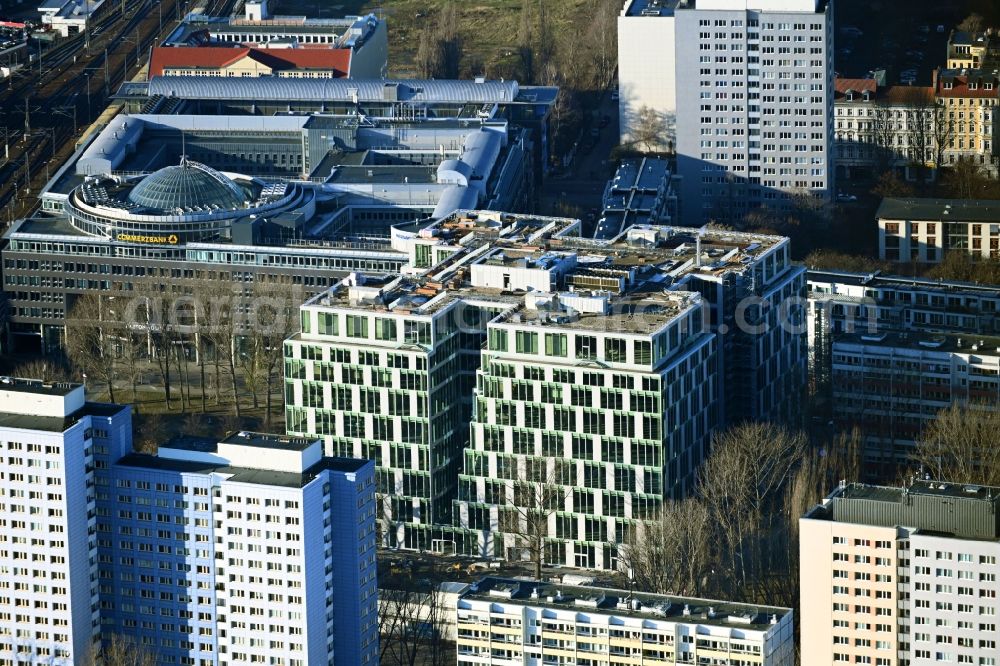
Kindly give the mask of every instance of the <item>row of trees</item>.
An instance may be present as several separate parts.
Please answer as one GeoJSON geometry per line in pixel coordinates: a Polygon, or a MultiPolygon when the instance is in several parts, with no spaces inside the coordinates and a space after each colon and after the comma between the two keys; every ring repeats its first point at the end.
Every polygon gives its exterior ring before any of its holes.
{"type": "MultiPolygon", "coordinates": [[[[710,456],[701,470],[699,485],[690,498],[665,503],[657,517],[640,524],[620,553],[637,590],[797,606],[798,568],[798,520],[842,480],[864,479],[862,439],[858,431],[842,435],[823,446],[810,446],[804,434],[763,422],[739,426],[716,436],[710,456]]],[[[956,404],[940,412],[924,433],[911,456],[912,470],[901,470],[899,478],[885,481],[904,484],[908,476],[918,469],[936,479],[1000,487],[1000,451],[996,446],[996,434],[1000,429],[1000,413],[980,406],[956,404]]]]}
{"type": "MultiPolygon", "coordinates": [[[[269,424],[275,387],[280,386],[284,339],[298,329],[298,307],[306,296],[300,289],[259,283],[249,284],[203,280],[178,293],[162,283],[136,282],[131,290],[78,296],[67,315],[65,348],[72,375],[104,387],[110,402],[118,401],[127,391],[132,402],[139,405],[141,390],[153,386],[168,411],[178,405],[182,411],[207,411],[225,404],[241,416],[248,400],[254,408],[265,407],[265,424],[269,424]]],[[[31,369],[42,378],[55,379],[67,372],[56,362],[31,369]]]]}
{"type": "Polygon", "coordinates": [[[810,506],[820,500],[839,479],[859,478],[860,470],[860,438],[856,433],[838,438],[825,447],[810,447],[805,434],[768,423],[753,423],[735,427],[716,436],[711,454],[701,470],[699,484],[690,498],[666,502],[655,519],[639,524],[628,544],[621,548],[622,560],[637,590],[778,604],[795,605],[798,580],[797,520],[810,506]]]}

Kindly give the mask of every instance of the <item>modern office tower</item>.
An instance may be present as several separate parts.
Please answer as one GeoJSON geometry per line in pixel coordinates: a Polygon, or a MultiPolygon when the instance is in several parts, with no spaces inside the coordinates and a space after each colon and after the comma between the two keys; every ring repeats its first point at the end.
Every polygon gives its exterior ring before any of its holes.
{"type": "Polygon", "coordinates": [[[86,403],[83,385],[41,382],[0,377],[0,664],[7,666],[17,663],[82,663],[98,644],[100,629],[95,491],[96,478],[108,471],[102,457],[120,455],[131,442],[131,410],[125,406],[86,403]]]}
{"type": "MultiPolygon", "coordinates": [[[[329,454],[368,458],[377,462],[378,491],[383,505],[379,521],[383,544],[415,549],[447,549],[454,539],[441,528],[451,525],[451,513],[464,445],[467,440],[472,391],[487,320],[516,304],[518,298],[495,291],[468,294],[444,289],[439,278],[377,278],[356,274],[302,305],[301,331],[285,342],[286,427],[290,433],[323,436],[329,454]]],[[[542,234],[578,233],[579,221],[559,218],[522,218],[499,213],[480,213],[477,221],[461,215],[458,221],[440,223],[439,233],[395,228],[393,247],[410,258],[404,273],[422,273],[433,267],[442,270],[478,245],[501,232],[525,243],[542,234]]]]}
{"type": "Polygon", "coordinates": [[[626,665],[724,664],[748,666],[791,666],[794,662],[794,618],[790,609],[600,588],[488,577],[470,585],[458,597],[456,607],[457,637],[457,664],[482,665],[560,663],[626,665]]]}
{"type": "Polygon", "coordinates": [[[873,334],[861,331],[851,334],[833,336],[831,354],[832,416],[837,427],[846,432],[857,426],[864,439],[864,455],[870,472],[882,471],[888,475],[906,464],[925,428],[931,425],[938,413],[954,404],[967,405],[974,409],[995,411],[1000,408],[1000,338],[949,334],[879,332],[873,334]]]}
{"type": "Polygon", "coordinates": [[[843,483],[822,504],[809,511],[799,522],[802,663],[818,666],[853,663],[889,666],[923,666],[946,663],[989,665],[1000,661],[996,637],[998,607],[997,582],[1000,542],[997,519],[999,489],[942,482],[917,480],[895,488],[843,483]]]}
{"type": "Polygon", "coordinates": [[[914,440],[939,410],[955,402],[977,404],[984,408],[998,404],[997,338],[1000,334],[1000,290],[993,286],[886,275],[814,270],[809,272],[809,339],[816,404],[826,418],[835,418],[843,428],[859,425],[864,433],[869,471],[888,473],[911,452],[914,440]]]}
{"type": "Polygon", "coordinates": [[[901,262],[940,263],[949,252],[962,252],[981,259],[1000,258],[1000,201],[991,200],[940,199],[928,198],[885,198],[877,211],[879,243],[879,257],[884,260],[901,262]]]}
{"type": "MultiPolygon", "coordinates": [[[[834,189],[833,140],[833,11],[827,0],[692,0],[674,11],[677,149],[678,171],[683,183],[680,198],[684,205],[684,223],[696,226],[709,222],[738,223],[750,211],[763,207],[782,212],[802,204],[796,199],[812,196],[828,202],[834,189]]],[[[633,49],[646,50],[647,41],[632,43],[633,49]]]]}
{"type": "Polygon", "coordinates": [[[560,259],[578,257],[544,251],[507,256],[502,249],[484,259],[482,287],[509,279],[512,283],[529,271],[538,273],[540,285],[556,284],[555,295],[525,298],[524,304],[491,321],[478,379],[469,444],[459,485],[458,524],[479,532],[478,542],[461,548],[508,559],[534,545],[531,540],[545,538],[545,561],[587,568],[617,568],[617,544],[627,542],[633,521],[653,516],[665,497],[683,497],[691,488],[718,422],[716,358],[718,340],[705,326],[707,318],[700,294],[664,291],[638,277],[619,294],[567,291],[558,274],[560,259]],[[545,520],[544,536],[535,535],[531,523],[545,520]]]}
{"type": "Polygon", "coordinates": [[[397,227],[392,247],[410,257],[401,277],[390,280],[353,276],[302,306],[302,330],[286,342],[286,423],[290,433],[325,437],[329,453],[377,460],[379,492],[383,505],[383,543],[506,558],[519,550],[506,505],[525,501],[527,489],[555,486],[566,495],[546,521],[552,530],[546,560],[572,566],[612,567],[632,521],[651,514],[665,497],[681,497],[689,488],[714,428],[745,419],[787,420],[796,416],[805,380],[806,356],[802,318],[784,306],[803,293],[804,270],[790,266],[787,239],[761,235],[652,226],[633,227],[612,240],[579,239],[578,221],[465,210],[429,227],[397,227]],[[445,499],[459,499],[454,512],[445,499]]]}
{"type": "Polygon", "coordinates": [[[160,447],[156,455],[130,453],[113,465],[107,500],[109,529],[101,534],[103,632],[128,634],[169,662],[247,663],[262,658],[296,666],[311,664],[377,664],[378,657],[376,609],[374,503],[374,466],[366,461],[324,457],[321,441],[238,431],[225,439],[179,438],[160,447]]]}
{"type": "Polygon", "coordinates": [[[676,9],[686,3],[682,0],[626,0],[617,22],[618,37],[619,111],[620,143],[627,144],[656,134],[662,139],[649,143],[664,151],[672,153],[676,145],[677,83],[675,68],[676,50],[676,9]]]}

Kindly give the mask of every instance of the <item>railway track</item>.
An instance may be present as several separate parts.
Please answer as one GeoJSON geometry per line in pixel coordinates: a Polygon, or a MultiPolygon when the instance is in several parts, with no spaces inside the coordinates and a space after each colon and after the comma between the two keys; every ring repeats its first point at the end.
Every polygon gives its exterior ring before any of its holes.
{"type": "MultiPolygon", "coordinates": [[[[36,194],[44,186],[47,162],[50,177],[71,154],[79,129],[86,126],[105,108],[108,98],[127,77],[138,69],[137,55],[148,54],[148,48],[161,38],[159,12],[150,12],[151,0],[133,0],[125,6],[125,12],[105,18],[94,30],[100,34],[90,40],[90,55],[84,52],[83,35],[75,36],[48,53],[49,60],[43,60],[42,73],[26,76],[0,95],[0,106],[11,109],[6,118],[8,128],[25,128],[24,114],[17,111],[26,98],[32,131],[26,142],[11,146],[10,162],[0,167],[0,220],[9,221],[29,214],[38,205],[37,197],[26,196],[25,189],[36,194]]],[[[179,0],[163,0],[163,11],[168,17],[177,14],[179,0]]],[[[216,0],[210,4],[221,9],[230,4],[233,0],[216,0]]],[[[164,32],[172,30],[176,23],[176,17],[163,23],[164,32]]]]}

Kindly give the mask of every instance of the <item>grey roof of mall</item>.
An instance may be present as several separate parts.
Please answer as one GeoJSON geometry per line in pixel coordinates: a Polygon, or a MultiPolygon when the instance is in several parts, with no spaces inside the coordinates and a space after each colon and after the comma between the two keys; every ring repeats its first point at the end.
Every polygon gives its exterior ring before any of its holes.
{"type": "Polygon", "coordinates": [[[266,77],[239,78],[175,76],[171,77],[155,77],[148,82],[148,94],[179,97],[185,99],[248,99],[286,101],[297,100],[331,102],[339,100],[351,100],[355,93],[360,102],[398,101],[441,102],[472,102],[483,103],[512,102],[517,97],[519,88],[517,81],[433,80],[329,79],[266,77]]]}

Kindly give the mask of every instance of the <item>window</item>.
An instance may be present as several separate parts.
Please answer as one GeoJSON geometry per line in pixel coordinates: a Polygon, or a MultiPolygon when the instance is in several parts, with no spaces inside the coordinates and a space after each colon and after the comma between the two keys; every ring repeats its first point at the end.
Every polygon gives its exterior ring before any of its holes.
{"type": "Polygon", "coordinates": [[[515,336],[516,346],[516,352],[523,354],[538,354],[538,346],[537,333],[521,331],[517,331],[515,336]]]}
{"type": "Polygon", "coordinates": [[[364,317],[348,315],[346,318],[346,333],[348,337],[359,338],[368,338],[368,318],[364,317]]]}
{"type": "Polygon", "coordinates": [[[597,338],[593,336],[577,335],[575,339],[576,345],[576,358],[581,359],[597,359],[597,338]]]}
{"type": "Polygon", "coordinates": [[[397,336],[396,320],[387,318],[375,318],[375,337],[379,340],[395,340],[397,336]]]}
{"type": "Polygon", "coordinates": [[[608,362],[626,362],[626,344],[624,340],[616,338],[605,338],[605,357],[608,362]]]}
{"type": "Polygon", "coordinates": [[[319,334],[324,335],[338,335],[338,314],[320,312],[318,315],[318,326],[319,334]]]}
{"type": "Polygon", "coordinates": [[[545,355],[552,356],[566,357],[568,352],[567,334],[545,334],[545,355]]]}
{"type": "Polygon", "coordinates": [[[650,341],[634,341],[634,363],[639,364],[650,364],[652,361],[652,345],[650,341]]]}
{"type": "Polygon", "coordinates": [[[490,329],[489,334],[489,350],[496,351],[506,352],[508,345],[508,338],[506,330],[498,329],[490,329]]]}

